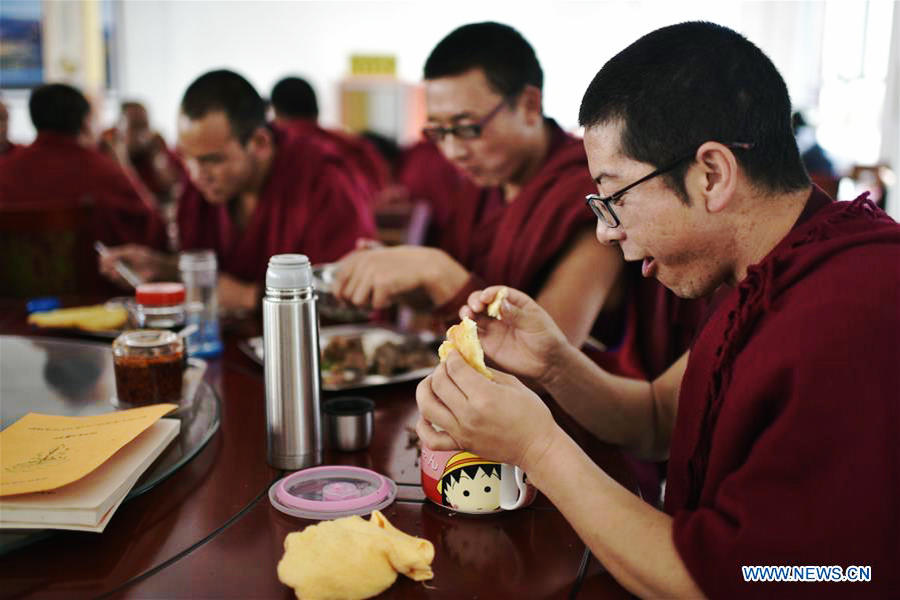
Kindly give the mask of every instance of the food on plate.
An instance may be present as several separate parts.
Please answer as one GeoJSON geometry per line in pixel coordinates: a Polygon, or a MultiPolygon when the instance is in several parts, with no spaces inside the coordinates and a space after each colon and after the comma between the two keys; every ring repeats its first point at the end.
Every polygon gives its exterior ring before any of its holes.
{"type": "Polygon", "coordinates": [[[388,341],[375,348],[371,371],[378,374],[387,376],[427,367],[434,367],[437,363],[437,359],[433,351],[416,338],[409,338],[400,343],[388,341]]]}
{"type": "Polygon", "coordinates": [[[469,364],[488,379],[493,379],[493,375],[485,365],[483,349],[478,338],[476,323],[465,316],[460,323],[452,326],[447,330],[446,339],[439,348],[440,361],[444,362],[450,351],[456,349],[469,364]]]}
{"type": "Polygon", "coordinates": [[[504,286],[499,289],[494,298],[487,308],[487,315],[498,320],[502,320],[501,307],[503,299],[508,295],[508,288],[504,286]]]}
{"type": "Polygon", "coordinates": [[[333,384],[350,383],[359,381],[364,378],[368,370],[368,362],[365,354],[360,336],[334,336],[322,352],[323,379],[326,383],[333,384]]]}
{"type": "Polygon", "coordinates": [[[369,375],[393,376],[437,364],[437,359],[432,350],[417,337],[378,331],[351,335],[336,335],[332,336],[322,351],[323,382],[330,385],[340,385],[359,382],[369,375]]]}
{"type": "Polygon", "coordinates": [[[400,572],[417,582],[434,578],[431,566],[434,556],[434,546],[427,540],[412,536],[396,528],[376,509],[368,520],[355,516],[345,517],[308,526],[301,531],[288,534],[284,541],[285,553],[276,567],[279,581],[293,588],[297,597],[304,600],[347,599],[363,599],[378,595],[392,585],[400,572]]]}
{"type": "Polygon", "coordinates": [[[59,309],[51,311],[31,314],[28,318],[28,323],[41,327],[75,328],[90,331],[104,331],[120,329],[125,326],[128,320],[128,312],[126,307],[107,304],[59,309]]]}

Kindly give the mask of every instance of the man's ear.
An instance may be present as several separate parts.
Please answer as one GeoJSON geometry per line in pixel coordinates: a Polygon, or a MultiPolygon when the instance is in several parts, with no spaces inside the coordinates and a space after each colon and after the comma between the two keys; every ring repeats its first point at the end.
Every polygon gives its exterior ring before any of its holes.
{"type": "Polygon", "coordinates": [[[735,194],[738,178],[738,163],[731,149],[721,143],[709,141],[699,147],[695,156],[694,168],[688,170],[687,184],[689,197],[702,199],[709,213],[719,212],[725,209],[735,194]]]}
{"type": "Polygon", "coordinates": [[[519,100],[520,106],[524,109],[527,121],[530,126],[536,123],[543,123],[542,98],[542,94],[541,90],[534,86],[530,85],[526,85],[520,96],[519,100]]]}
{"type": "Polygon", "coordinates": [[[248,149],[254,152],[264,152],[271,151],[274,146],[274,140],[272,132],[268,127],[260,126],[252,133],[247,145],[248,149]]]}

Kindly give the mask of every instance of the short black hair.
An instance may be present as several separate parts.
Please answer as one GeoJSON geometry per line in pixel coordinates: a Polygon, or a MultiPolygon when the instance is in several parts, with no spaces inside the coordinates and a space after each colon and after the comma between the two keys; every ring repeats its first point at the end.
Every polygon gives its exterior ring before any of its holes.
{"type": "Polygon", "coordinates": [[[543,72],[532,47],[519,32],[507,25],[494,22],[482,22],[461,26],[442,39],[432,51],[425,64],[423,77],[427,80],[460,75],[477,68],[483,71],[491,87],[505,98],[511,99],[530,85],[542,90],[543,72]]]}
{"type": "Polygon", "coordinates": [[[228,119],[233,134],[243,145],[247,142],[256,129],[266,126],[265,103],[252,85],[240,75],[232,71],[223,69],[208,72],[200,76],[186,89],[181,104],[181,112],[192,120],[198,120],[215,111],[223,111],[228,119]]]}
{"type": "MultiPolygon", "coordinates": [[[[761,189],[772,192],[794,191],[809,185],[809,180],[800,157],[791,126],[791,103],[786,85],[771,60],[756,46],[735,31],[710,22],[687,22],[658,29],[640,38],[607,62],[596,75],[584,94],[579,113],[579,123],[586,128],[618,120],[622,121],[621,150],[627,157],[659,167],[669,164],[707,141],[753,143],[752,149],[735,149],[735,156],[750,180],[761,189]]],[[[668,185],[685,200],[684,174],[691,163],[686,163],[666,176],[668,185]]]]}
{"type": "Polygon", "coordinates": [[[29,111],[31,119],[38,132],[49,131],[70,135],[77,135],[82,130],[85,120],[90,112],[90,105],[87,99],[78,89],[66,84],[55,83],[43,85],[33,90],[29,100],[29,111]]]}
{"type": "Polygon", "coordinates": [[[277,82],[271,91],[270,102],[277,115],[292,118],[317,119],[319,113],[316,94],[313,88],[306,80],[295,76],[284,78],[277,82]]]}

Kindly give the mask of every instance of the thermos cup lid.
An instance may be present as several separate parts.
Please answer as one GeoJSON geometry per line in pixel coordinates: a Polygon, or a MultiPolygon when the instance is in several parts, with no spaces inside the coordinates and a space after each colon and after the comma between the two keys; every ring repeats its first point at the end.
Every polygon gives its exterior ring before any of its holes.
{"type": "Polygon", "coordinates": [[[309,288],[312,284],[312,271],[308,257],[301,254],[280,254],[270,257],[266,274],[266,287],[281,290],[309,288]]]}

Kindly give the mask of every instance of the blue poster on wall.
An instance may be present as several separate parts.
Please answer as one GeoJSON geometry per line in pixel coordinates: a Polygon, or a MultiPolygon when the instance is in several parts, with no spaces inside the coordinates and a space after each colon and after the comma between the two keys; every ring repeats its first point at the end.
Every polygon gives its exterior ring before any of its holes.
{"type": "Polygon", "coordinates": [[[0,88],[28,88],[40,85],[43,81],[42,30],[41,24],[42,10],[40,0],[3,0],[0,4],[0,88]]]}

